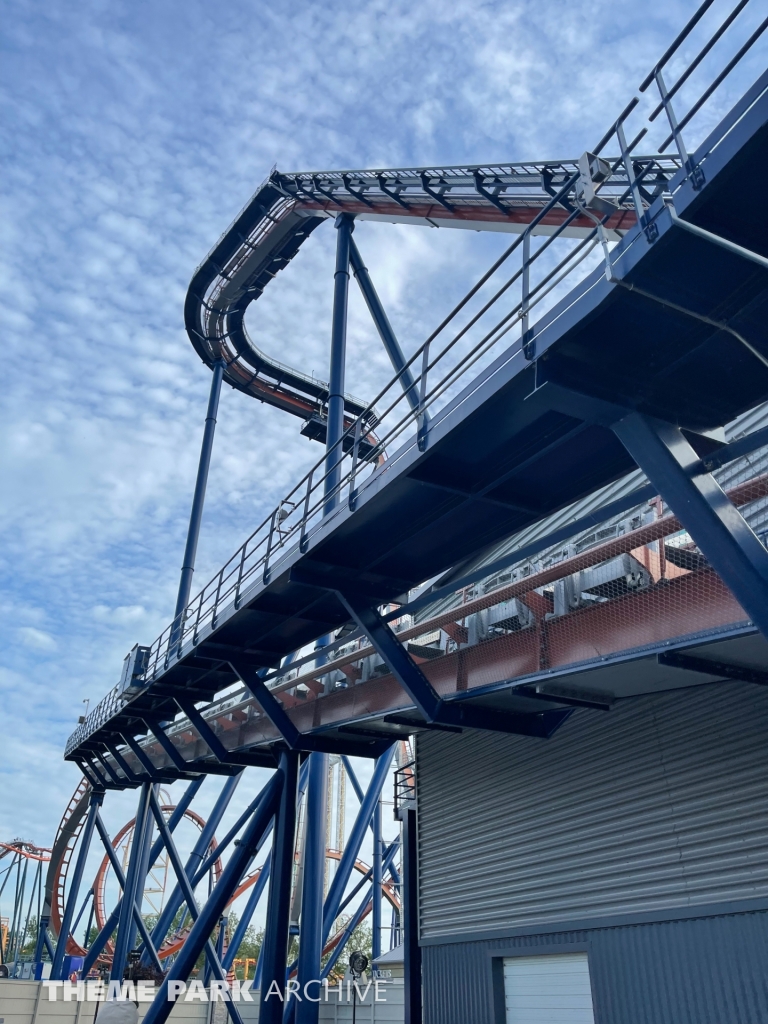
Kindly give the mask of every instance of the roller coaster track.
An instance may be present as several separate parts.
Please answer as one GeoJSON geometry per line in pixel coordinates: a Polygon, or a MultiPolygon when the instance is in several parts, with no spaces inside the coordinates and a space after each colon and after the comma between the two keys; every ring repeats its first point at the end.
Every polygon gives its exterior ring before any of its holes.
{"type": "MultiPolygon", "coordinates": [[[[325,221],[346,212],[361,220],[519,233],[544,211],[532,233],[582,238],[595,228],[587,214],[571,219],[565,206],[551,206],[551,198],[578,175],[577,161],[567,160],[481,166],[284,173],[274,170],[195,272],[188,293],[184,312],[187,331],[198,354],[210,366],[223,357],[228,382],[240,390],[305,419],[323,416],[329,385],[274,360],[254,344],[243,323],[248,306],[259,298],[269,281],[293,259],[312,232],[325,221]]],[[[605,224],[611,238],[618,239],[637,222],[633,205],[626,197],[628,180],[624,167],[617,169],[604,186],[604,193],[620,200],[615,214],[605,224]]],[[[680,160],[674,156],[637,157],[647,168],[645,179],[652,184],[645,194],[649,203],[680,169],[680,160]]],[[[349,416],[367,415],[376,420],[364,403],[347,395],[345,409],[349,416]]]]}

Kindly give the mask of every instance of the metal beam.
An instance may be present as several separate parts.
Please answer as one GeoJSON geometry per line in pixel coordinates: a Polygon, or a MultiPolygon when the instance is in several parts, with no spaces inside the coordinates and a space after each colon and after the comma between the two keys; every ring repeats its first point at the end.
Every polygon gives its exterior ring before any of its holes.
{"type": "MultiPolygon", "coordinates": [[[[88,951],[83,968],[83,976],[87,976],[117,925],[122,907],[122,897],[121,897],[88,951]]],[[[169,819],[168,826],[172,833],[183,817],[185,812],[197,793],[204,780],[202,776],[190,783],[169,819]]],[[[162,841],[158,838],[153,845],[150,855],[153,863],[160,854],[162,847],[162,841]]]]}
{"type": "Polygon", "coordinates": [[[701,461],[678,427],[634,412],[614,425],[614,431],[640,467],[654,484],[715,570],[732,592],[747,614],[764,635],[768,637],[768,552],[712,476],[702,468],[701,461]]]}
{"type": "Polygon", "coordinates": [[[455,726],[548,738],[570,714],[570,710],[557,710],[531,714],[507,713],[471,705],[458,701],[447,702],[441,699],[417,664],[412,660],[403,646],[367,597],[339,592],[339,596],[359,627],[366,633],[371,643],[424,717],[427,723],[437,722],[455,726]]]}
{"type": "MultiPolygon", "coordinates": [[[[144,1019],[144,1024],[163,1024],[175,1006],[175,997],[169,996],[169,982],[187,980],[200,954],[209,942],[209,938],[239,882],[272,817],[283,786],[283,777],[278,770],[270,781],[268,793],[253,816],[239,844],[234,850],[217,884],[194,924],[172,967],[163,982],[144,1019]]],[[[179,881],[189,872],[182,868],[179,881]]],[[[227,1004],[227,1008],[232,1012],[232,1004],[227,1004]]]]}
{"type": "MultiPolygon", "coordinates": [[[[205,857],[214,834],[242,776],[242,772],[227,779],[207,819],[206,824],[196,842],[185,866],[187,877],[192,877],[205,857]]],[[[168,930],[183,900],[183,891],[178,883],[169,896],[156,925],[152,932],[152,940],[158,948],[162,945],[168,930]]],[[[145,953],[142,957],[142,962],[146,964],[148,959],[145,953]]]]}
{"type": "Polygon", "coordinates": [[[266,923],[262,945],[262,981],[258,1020],[262,1024],[282,1024],[283,1002],[274,992],[275,985],[282,996],[285,988],[289,929],[289,920],[295,834],[298,767],[298,755],[292,751],[282,753],[278,773],[282,783],[275,824],[271,863],[271,873],[266,923]]]}
{"type": "MultiPolygon", "coordinates": [[[[98,812],[96,818],[96,826],[104,848],[114,872],[120,888],[125,892],[126,882],[122,867],[106,828],[98,812]]],[[[133,903],[133,916],[134,922],[157,970],[164,974],[164,970],[136,902],[133,903]]]]}
{"type": "MultiPolygon", "coordinates": [[[[350,238],[350,261],[356,279],[375,325],[405,394],[406,398],[414,413],[418,413],[420,408],[419,393],[410,367],[404,355],[376,291],[364,262],[354,240],[350,238]]],[[[423,414],[425,422],[429,422],[429,416],[426,410],[423,414]]]]}
{"type": "MultiPolygon", "coordinates": [[[[306,808],[306,829],[304,847],[299,957],[298,962],[298,981],[301,988],[308,982],[320,978],[323,943],[323,903],[326,854],[326,839],[328,800],[328,754],[316,753],[309,754],[309,775],[306,808]]],[[[296,1012],[296,1024],[317,1024],[319,1017],[319,1004],[306,999],[299,1003],[296,1012]]]]}
{"type": "Polygon", "coordinates": [[[768,686],[768,672],[750,667],[695,656],[676,651],[666,651],[657,655],[657,662],[663,666],[677,668],[682,670],[761,685],[768,686]]]}
{"type": "Polygon", "coordinates": [[[324,513],[328,514],[339,502],[338,490],[343,452],[340,441],[344,430],[344,396],[347,316],[349,281],[350,246],[355,216],[348,214],[341,214],[336,219],[337,241],[332,322],[326,450],[326,473],[324,489],[325,500],[324,513]]]}
{"type": "Polygon", "coordinates": [[[144,841],[146,829],[149,824],[149,808],[152,784],[146,781],[140,788],[138,806],[133,831],[133,838],[118,924],[117,936],[110,974],[110,980],[122,981],[123,974],[131,944],[130,940],[133,930],[133,911],[140,885],[143,893],[144,878],[142,869],[145,853],[144,841]]]}
{"type": "Polygon", "coordinates": [[[421,952],[419,944],[418,911],[418,859],[416,810],[411,808],[402,811],[402,822],[403,852],[402,856],[403,874],[402,901],[405,1007],[404,1024],[422,1024],[422,975],[421,952]]]}
{"type": "Polygon", "coordinates": [[[63,980],[63,964],[81,883],[99,808],[103,800],[103,791],[92,789],[90,797],[88,815],[82,833],[79,850],[56,946],[51,969],[51,978],[57,980],[63,980]]]}
{"type": "Polygon", "coordinates": [[[377,761],[367,790],[362,801],[348,840],[331,883],[325,902],[323,913],[323,944],[327,941],[333,924],[337,917],[342,898],[356,861],[363,838],[370,825],[376,804],[380,798],[382,789],[390,768],[394,751],[393,744],[377,761]]]}
{"type": "Polygon", "coordinates": [[[211,387],[189,524],[171,637],[169,641],[169,652],[173,650],[182,638],[183,632],[182,616],[189,600],[195,563],[211,457],[222,381],[226,365],[222,358],[213,362],[211,387]]]}

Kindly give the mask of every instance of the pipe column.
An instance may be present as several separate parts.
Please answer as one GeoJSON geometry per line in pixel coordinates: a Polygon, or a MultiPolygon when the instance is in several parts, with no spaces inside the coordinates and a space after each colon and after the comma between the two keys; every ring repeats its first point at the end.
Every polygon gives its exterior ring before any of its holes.
{"type": "Polygon", "coordinates": [[[207,412],[187,537],[174,618],[173,632],[170,642],[171,650],[183,635],[183,612],[189,602],[201,524],[216,424],[219,400],[223,376],[226,365],[224,359],[218,359],[214,364],[207,412]]]}
{"type": "MultiPolygon", "coordinates": [[[[298,964],[298,980],[302,993],[306,983],[320,978],[322,950],[323,898],[325,867],[328,793],[328,776],[329,754],[314,752],[309,757],[309,778],[307,794],[307,823],[305,845],[300,940],[298,964]]],[[[319,1004],[302,997],[296,1012],[296,1024],[317,1024],[319,1017],[319,1004]]],[[[320,993],[312,990],[311,997],[316,998],[320,993]]]]}
{"type": "Polygon", "coordinates": [[[338,486],[340,478],[340,466],[343,456],[342,445],[337,443],[342,437],[344,426],[344,397],[347,320],[350,267],[350,252],[354,219],[351,214],[340,214],[336,219],[337,241],[332,322],[326,450],[326,473],[324,491],[325,497],[324,514],[329,514],[339,502],[338,486]]]}

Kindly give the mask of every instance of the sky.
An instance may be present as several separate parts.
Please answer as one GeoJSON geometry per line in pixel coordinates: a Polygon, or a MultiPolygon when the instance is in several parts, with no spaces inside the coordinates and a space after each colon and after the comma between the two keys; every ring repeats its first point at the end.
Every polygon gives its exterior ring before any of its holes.
{"type": "MultiPolygon", "coordinates": [[[[577,156],[596,142],[692,11],[683,0],[534,2],[360,0],[351,2],[164,0],[3,0],[0,88],[2,146],[0,275],[3,361],[0,429],[0,841],[20,836],[48,846],[80,772],[61,755],[86,699],[95,704],[118,680],[123,657],[134,643],[151,644],[172,616],[210,379],[183,330],[182,304],[193,270],[270,171],[458,164],[577,156]]],[[[195,580],[201,586],[320,454],[320,447],[299,436],[299,421],[226,388],[221,403],[195,580]]],[[[405,350],[414,349],[501,247],[497,238],[370,223],[358,225],[356,239],[405,350]]],[[[248,329],[260,347],[325,379],[328,356],[334,233],[323,226],[248,314],[248,329]]],[[[381,347],[358,297],[352,294],[347,390],[368,397],[387,368],[381,347]]],[[[104,814],[113,829],[132,814],[133,796],[109,795],[104,814]]],[[[214,778],[199,805],[204,814],[219,786],[214,778]]],[[[254,771],[241,786],[244,802],[260,778],[254,771]]]]}

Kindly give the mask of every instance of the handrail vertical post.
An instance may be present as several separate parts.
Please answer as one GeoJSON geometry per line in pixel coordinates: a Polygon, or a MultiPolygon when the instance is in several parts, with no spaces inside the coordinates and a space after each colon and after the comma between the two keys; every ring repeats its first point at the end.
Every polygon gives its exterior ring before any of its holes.
{"type": "Polygon", "coordinates": [[[313,487],[312,483],[314,471],[314,466],[308,475],[304,507],[301,522],[301,528],[299,546],[302,553],[306,551],[308,543],[307,528],[310,500],[313,487]]]}
{"type": "Polygon", "coordinates": [[[429,425],[429,418],[426,409],[427,381],[428,377],[430,347],[431,341],[427,341],[423,347],[419,388],[419,394],[417,440],[419,451],[426,450],[429,425]]]}

